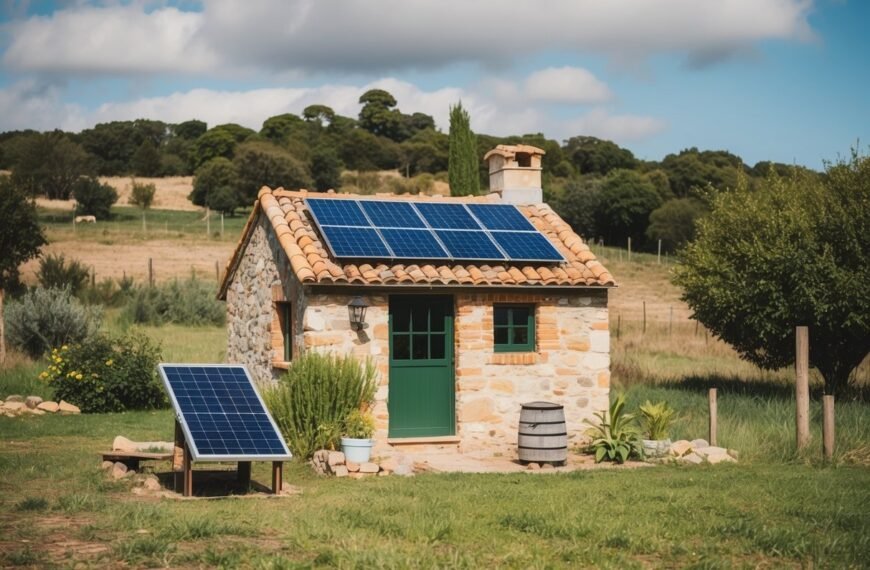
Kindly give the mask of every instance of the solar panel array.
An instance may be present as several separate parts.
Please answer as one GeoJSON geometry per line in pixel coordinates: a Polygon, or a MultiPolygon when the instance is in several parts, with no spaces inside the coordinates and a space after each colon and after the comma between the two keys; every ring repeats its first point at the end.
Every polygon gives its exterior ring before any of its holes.
{"type": "Polygon", "coordinates": [[[507,204],[476,204],[308,198],[306,203],[331,253],[337,258],[367,258],[401,260],[437,260],[470,261],[562,262],[564,258],[515,206],[507,204]]]}
{"type": "Polygon", "coordinates": [[[245,367],[241,365],[160,364],[158,368],[176,412],[194,461],[204,460],[209,461],[290,460],[291,454],[257,391],[245,367]]]}

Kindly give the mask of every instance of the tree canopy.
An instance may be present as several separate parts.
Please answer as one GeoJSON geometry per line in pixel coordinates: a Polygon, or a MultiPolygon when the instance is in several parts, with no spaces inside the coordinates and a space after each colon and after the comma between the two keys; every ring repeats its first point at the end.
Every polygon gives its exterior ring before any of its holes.
{"type": "Polygon", "coordinates": [[[36,208],[34,202],[12,182],[8,176],[0,175],[0,216],[4,221],[0,226],[0,291],[18,284],[19,266],[37,255],[41,247],[47,243],[42,229],[38,222],[36,208]]]}
{"type": "Polygon", "coordinates": [[[701,323],[734,347],[743,358],[763,368],[772,369],[792,364],[794,357],[794,327],[805,324],[810,330],[810,362],[825,377],[825,393],[843,395],[850,375],[870,351],[870,239],[870,158],[853,153],[851,159],[828,165],[823,179],[796,168],[785,178],[770,170],[767,178],[752,191],[744,178],[735,191],[719,193],[713,200],[711,213],[698,222],[698,238],[687,246],[676,269],[674,282],[683,288],[683,297],[701,323]]]}

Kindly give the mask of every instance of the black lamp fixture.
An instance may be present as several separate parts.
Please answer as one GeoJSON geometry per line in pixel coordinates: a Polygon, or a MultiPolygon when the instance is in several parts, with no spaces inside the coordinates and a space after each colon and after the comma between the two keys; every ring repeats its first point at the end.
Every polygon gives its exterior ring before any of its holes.
{"type": "Polygon", "coordinates": [[[351,329],[357,331],[362,330],[365,326],[365,314],[368,306],[363,297],[357,296],[352,299],[348,305],[349,314],[349,318],[351,329]]]}

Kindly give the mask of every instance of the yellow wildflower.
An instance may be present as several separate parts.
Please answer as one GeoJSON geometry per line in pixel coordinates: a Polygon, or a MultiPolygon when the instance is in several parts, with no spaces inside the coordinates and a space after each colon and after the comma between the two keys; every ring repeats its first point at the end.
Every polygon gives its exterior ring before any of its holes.
{"type": "Polygon", "coordinates": [[[48,375],[47,372],[44,371],[38,376],[43,379],[47,378],[48,375]]]}
{"type": "Polygon", "coordinates": [[[113,363],[113,359],[109,359],[104,363],[108,366],[112,366],[113,363]]]}
{"type": "Polygon", "coordinates": [[[65,351],[68,350],[68,346],[67,345],[63,345],[61,348],[61,350],[65,351]]]}
{"type": "Polygon", "coordinates": [[[76,374],[76,379],[78,380],[82,380],[83,376],[81,373],[77,373],[79,374],[76,374]]]}

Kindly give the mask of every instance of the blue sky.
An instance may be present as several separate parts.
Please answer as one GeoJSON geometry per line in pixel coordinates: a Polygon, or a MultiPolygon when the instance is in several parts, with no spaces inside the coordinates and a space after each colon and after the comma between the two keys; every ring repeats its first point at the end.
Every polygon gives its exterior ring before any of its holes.
{"type": "Polygon", "coordinates": [[[544,3],[518,3],[512,8],[500,0],[270,0],[179,2],[135,1],[111,2],[0,0],[0,130],[28,128],[79,130],[99,122],[144,117],[176,122],[198,117],[213,125],[234,121],[256,129],[266,117],[285,112],[299,112],[310,103],[326,103],[342,114],[356,115],[359,95],[371,86],[392,91],[404,112],[429,112],[445,130],[449,105],[460,99],[471,111],[474,130],[497,135],[539,132],[560,140],[576,135],[592,135],[613,140],[649,160],[689,147],[731,150],[750,163],[768,159],[820,168],[823,160],[843,155],[860,139],[864,148],[870,139],[870,38],[865,29],[870,20],[870,3],[850,0],[554,0],[544,3]]]}

